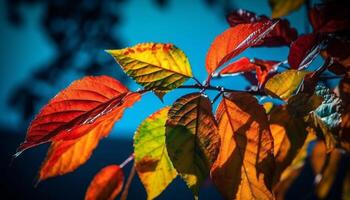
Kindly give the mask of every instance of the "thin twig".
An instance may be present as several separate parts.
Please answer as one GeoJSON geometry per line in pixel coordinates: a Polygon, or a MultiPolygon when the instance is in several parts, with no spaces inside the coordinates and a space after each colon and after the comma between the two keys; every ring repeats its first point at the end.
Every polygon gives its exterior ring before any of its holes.
{"type": "Polygon", "coordinates": [[[123,191],[121,195],[121,196],[120,200],[126,200],[128,195],[128,193],[132,180],[135,175],[136,169],[135,170],[135,166],[134,164],[131,170],[128,178],[123,191]]]}
{"type": "MultiPolygon", "coordinates": [[[[252,91],[254,90],[248,91],[236,90],[224,88],[220,86],[203,86],[205,90],[209,90],[228,92],[244,92],[249,93],[253,95],[266,95],[265,92],[261,91],[252,91]]],[[[184,85],[182,86],[177,87],[179,88],[196,89],[204,89],[196,85],[184,85]]]]}
{"type": "Polygon", "coordinates": [[[192,76],[193,81],[194,79],[195,81],[198,85],[202,86],[202,84],[197,78],[193,77],[192,76]]]}

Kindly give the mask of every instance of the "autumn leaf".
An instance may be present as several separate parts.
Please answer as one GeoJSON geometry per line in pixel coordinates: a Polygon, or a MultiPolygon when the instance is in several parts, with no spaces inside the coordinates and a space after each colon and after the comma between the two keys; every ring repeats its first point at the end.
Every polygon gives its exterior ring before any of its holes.
{"type": "Polygon", "coordinates": [[[121,50],[107,50],[108,53],[112,55],[125,72],[139,84],[145,87],[145,89],[152,90],[162,99],[163,95],[171,90],[176,88],[183,84],[188,78],[192,77],[192,71],[188,60],[183,51],[171,44],[151,43],[142,43],[129,48],[119,49],[121,50]]]}
{"type": "Polygon", "coordinates": [[[307,129],[307,125],[304,121],[303,116],[295,117],[290,114],[286,106],[277,107],[270,112],[270,128],[274,143],[274,153],[276,165],[274,172],[274,185],[279,181],[281,176],[284,171],[293,161],[305,142],[308,133],[307,129]]]}
{"type": "Polygon", "coordinates": [[[276,71],[281,62],[269,60],[263,60],[255,58],[254,60],[254,64],[256,64],[256,74],[259,85],[260,86],[264,85],[268,78],[271,73],[276,71]]]}
{"type": "Polygon", "coordinates": [[[317,34],[306,34],[308,35],[303,35],[299,37],[293,42],[291,44],[289,53],[288,57],[288,61],[292,69],[299,69],[299,70],[307,68],[320,52],[321,51],[323,47],[323,43],[322,41],[317,34]]]}
{"type": "Polygon", "coordinates": [[[317,138],[315,134],[312,130],[313,129],[308,129],[309,133],[308,133],[303,145],[298,152],[289,166],[285,169],[281,175],[280,180],[273,186],[273,190],[277,200],[281,200],[285,199],[285,195],[288,190],[297,177],[299,176],[302,170],[305,163],[305,161],[308,155],[308,147],[309,149],[311,143],[315,141],[316,141],[317,138]]]}
{"type": "Polygon", "coordinates": [[[315,32],[325,33],[329,33],[348,30],[350,29],[350,15],[349,10],[350,8],[347,2],[331,1],[327,1],[323,4],[318,4],[312,7],[309,12],[309,16],[310,22],[315,32]]]}
{"type": "Polygon", "coordinates": [[[121,191],[123,186],[124,178],[124,174],[120,166],[116,165],[109,165],[100,170],[94,177],[89,186],[86,192],[85,196],[85,200],[112,200],[116,198],[121,191]]]}
{"type": "Polygon", "coordinates": [[[208,97],[200,93],[192,93],[181,97],[174,102],[168,113],[168,118],[166,122],[166,145],[170,159],[179,174],[185,181],[187,185],[192,191],[196,198],[197,198],[200,185],[205,180],[209,173],[211,167],[217,156],[220,144],[220,140],[215,119],[212,113],[211,103],[208,97]]]}
{"type": "Polygon", "coordinates": [[[266,93],[274,97],[278,97],[285,100],[292,96],[299,88],[301,83],[303,82],[304,78],[310,72],[293,70],[288,70],[278,74],[277,74],[268,80],[265,85],[265,89],[266,93]]]}
{"type": "MultiPolygon", "coordinates": [[[[81,136],[75,139],[65,140],[61,140],[53,141],[50,147],[47,155],[45,160],[42,165],[39,174],[39,181],[52,177],[65,174],[69,172],[73,171],[83,164],[89,159],[92,154],[93,150],[98,146],[99,140],[107,136],[110,132],[115,122],[121,118],[125,109],[133,104],[140,99],[140,94],[136,93],[128,93],[124,98],[119,100],[119,105],[114,108],[111,112],[103,116],[103,120],[98,123],[93,125],[90,129],[81,129],[81,136]]],[[[78,127],[77,131],[80,129],[78,127]]]]}
{"type": "Polygon", "coordinates": [[[344,108],[342,115],[341,123],[339,133],[339,138],[341,146],[348,152],[350,152],[350,77],[346,77],[341,80],[339,84],[339,89],[340,97],[342,100],[344,108]]]}
{"type": "Polygon", "coordinates": [[[246,49],[256,44],[268,34],[276,26],[277,22],[256,22],[258,23],[244,24],[240,24],[234,27],[229,28],[224,32],[215,38],[209,49],[208,53],[206,57],[206,68],[209,75],[210,75],[218,68],[234,57],[241,53],[246,49]]]}
{"type": "Polygon", "coordinates": [[[166,107],[154,113],[142,122],[138,128],[135,134],[134,139],[134,148],[136,169],[139,176],[147,192],[147,198],[152,199],[156,198],[172,181],[177,175],[177,172],[173,166],[167,152],[165,140],[165,125],[169,108],[170,107],[166,107]]]}
{"type": "Polygon", "coordinates": [[[273,18],[277,18],[282,17],[289,14],[291,12],[296,10],[300,8],[305,1],[306,0],[269,0],[270,7],[272,8],[272,16],[273,18]]]}
{"type": "MultiPolygon", "coordinates": [[[[118,81],[108,76],[98,76],[94,77],[90,76],[74,82],[64,90],[59,93],[46,105],[42,109],[29,126],[25,140],[17,150],[16,156],[27,149],[46,142],[64,140],[70,140],[78,138],[88,133],[105,119],[113,116],[115,112],[119,112],[117,108],[123,106],[123,99],[130,93],[129,90],[118,81]]],[[[131,106],[131,104],[126,102],[124,107],[131,106]]],[[[138,100],[140,95],[135,93],[131,96],[137,96],[138,100]]]]}
{"type": "Polygon", "coordinates": [[[231,75],[239,73],[244,72],[255,70],[256,67],[258,67],[247,58],[245,57],[243,57],[238,60],[229,64],[229,65],[222,69],[218,74],[218,75],[223,76],[227,75],[231,75]]]}
{"type": "Polygon", "coordinates": [[[325,199],[327,196],[335,180],[335,177],[338,170],[339,164],[341,158],[341,154],[340,150],[336,149],[328,154],[327,153],[326,145],[320,140],[315,146],[311,154],[310,162],[313,170],[315,174],[315,181],[316,185],[315,192],[319,199],[325,199]]]}
{"type": "MultiPolygon", "coordinates": [[[[264,46],[270,47],[281,46],[286,45],[284,46],[289,46],[291,42],[295,40],[297,38],[298,34],[296,29],[291,27],[289,21],[286,19],[279,19],[278,18],[279,22],[271,32],[257,44],[253,46],[255,47],[259,47],[264,46]]],[[[232,11],[230,14],[228,14],[226,18],[231,27],[233,27],[239,24],[248,24],[257,22],[272,21],[271,19],[264,15],[257,16],[255,13],[246,10],[240,9],[232,11]]]]}
{"type": "Polygon", "coordinates": [[[218,157],[211,170],[211,178],[218,189],[225,199],[272,199],[273,195],[271,192],[272,176],[274,167],[273,146],[273,139],[269,129],[268,121],[263,107],[259,105],[256,99],[248,93],[231,93],[225,95],[219,105],[216,114],[219,125],[219,132],[221,139],[221,144],[218,157]]]}

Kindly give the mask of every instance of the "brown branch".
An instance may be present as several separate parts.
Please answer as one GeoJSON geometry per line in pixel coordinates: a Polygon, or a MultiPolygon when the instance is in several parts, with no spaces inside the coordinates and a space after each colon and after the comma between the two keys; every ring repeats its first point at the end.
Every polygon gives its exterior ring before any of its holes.
{"type": "Polygon", "coordinates": [[[121,195],[121,196],[120,200],[126,200],[128,195],[128,193],[132,180],[135,175],[136,170],[135,168],[135,164],[134,164],[131,170],[128,178],[123,191],[121,195]]]}

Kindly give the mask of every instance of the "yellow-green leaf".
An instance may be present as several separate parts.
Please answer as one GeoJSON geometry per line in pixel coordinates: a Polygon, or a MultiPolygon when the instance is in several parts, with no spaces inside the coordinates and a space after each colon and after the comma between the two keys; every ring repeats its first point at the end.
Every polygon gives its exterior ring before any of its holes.
{"type": "Polygon", "coordinates": [[[178,87],[189,78],[192,77],[192,71],[188,60],[183,51],[171,44],[151,43],[142,43],[129,48],[126,48],[118,50],[107,50],[108,53],[112,55],[126,73],[131,77],[139,84],[145,87],[145,89],[153,90],[160,98],[166,93],[171,90],[178,87]]]}
{"type": "Polygon", "coordinates": [[[200,93],[192,93],[181,97],[175,101],[168,113],[168,119],[166,123],[166,144],[170,159],[179,174],[185,181],[197,199],[200,185],[206,179],[209,174],[210,169],[218,154],[220,144],[220,140],[215,119],[212,113],[211,103],[209,98],[200,93]]]}
{"type": "Polygon", "coordinates": [[[138,128],[134,137],[134,147],[136,170],[146,190],[148,199],[153,199],[160,195],[163,190],[168,186],[177,175],[177,173],[170,160],[167,152],[165,140],[165,125],[169,108],[170,107],[166,107],[154,113],[142,122],[138,128]]]}
{"type": "Polygon", "coordinates": [[[265,90],[269,95],[283,99],[287,99],[291,96],[298,90],[301,83],[303,82],[304,78],[310,72],[304,71],[292,70],[288,70],[274,76],[270,79],[269,79],[265,85],[265,90]]]}
{"type": "Polygon", "coordinates": [[[272,18],[279,18],[284,16],[295,10],[299,9],[301,6],[305,1],[306,0],[269,0],[270,7],[272,8],[272,18]]]}
{"type": "Polygon", "coordinates": [[[252,199],[272,199],[273,196],[271,192],[272,176],[274,168],[273,145],[273,140],[269,128],[268,120],[263,107],[259,105],[256,99],[252,95],[245,93],[232,93],[229,95],[225,95],[217,110],[216,115],[219,125],[219,132],[221,139],[221,144],[218,157],[211,170],[211,176],[213,181],[225,199],[235,199],[239,200],[252,199]]]}

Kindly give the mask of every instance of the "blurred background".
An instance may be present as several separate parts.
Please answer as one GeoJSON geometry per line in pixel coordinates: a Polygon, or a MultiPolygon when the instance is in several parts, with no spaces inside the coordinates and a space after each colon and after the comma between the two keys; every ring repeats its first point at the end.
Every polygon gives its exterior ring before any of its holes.
{"type": "MultiPolygon", "coordinates": [[[[142,100],[126,111],[122,120],[117,123],[109,137],[101,142],[89,161],[73,173],[45,181],[34,188],[33,181],[47,150],[47,144],[25,152],[9,166],[11,158],[19,143],[23,141],[28,125],[40,108],[59,91],[67,86],[73,81],[87,75],[109,75],[121,81],[131,89],[135,90],[140,87],[126,76],[110,56],[103,50],[122,48],[144,42],[154,42],[173,43],[184,51],[190,60],[194,76],[203,81],[207,75],[204,67],[206,52],[214,38],[229,27],[224,16],[231,10],[241,8],[269,16],[271,12],[267,0],[252,0],[246,1],[228,0],[106,0],[0,0],[0,58],[1,62],[0,97],[0,153],[1,157],[0,188],[3,199],[83,199],[87,187],[94,174],[101,168],[109,164],[120,164],[132,151],[132,140],[133,134],[139,123],[150,114],[163,106],[168,105],[182,94],[183,90],[174,91],[166,95],[163,103],[152,94],[145,95],[142,100]]],[[[288,48],[252,48],[244,52],[241,56],[282,61],[287,59],[288,48]]],[[[286,194],[290,200],[303,195],[312,200],[312,185],[313,179],[310,167],[306,164],[304,179],[295,181],[296,187],[286,194]]],[[[191,193],[181,180],[177,179],[158,199],[191,199],[191,193]]],[[[311,32],[306,15],[306,7],[302,8],[287,17],[299,33],[311,32]]],[[[145,199],[146,193],[136,177],[131,187],[129,199],[145,199]]],[[[216,199],[221,198],[214,187],[207,183],[200,194],[200,199],[216,199]]],[[[247,87],[247,82],[241,77],[237,76],[225,81],[224,85],[229,88],[240,89],[247,87]]],[[[330,195],[337,195],[336,186],[330,195]]],[[[314,64],[320,64],[320,58],[314,64]]]]}

